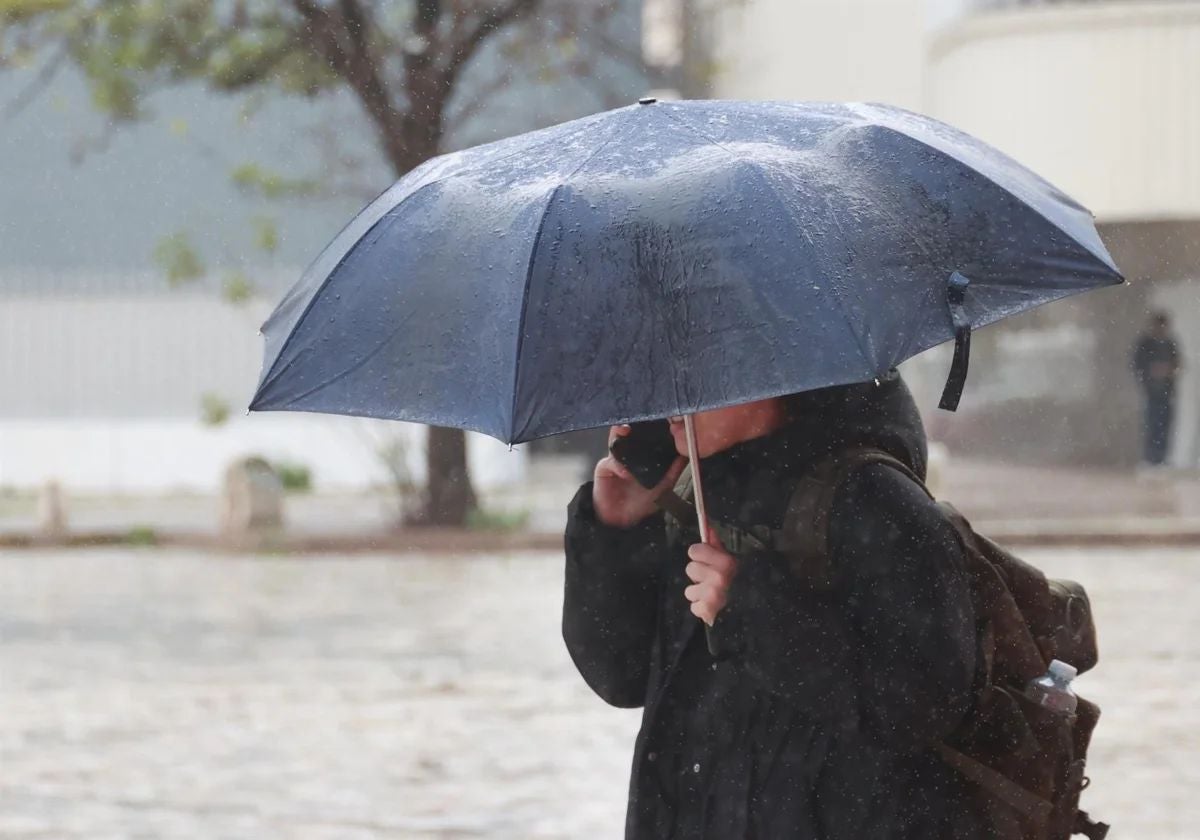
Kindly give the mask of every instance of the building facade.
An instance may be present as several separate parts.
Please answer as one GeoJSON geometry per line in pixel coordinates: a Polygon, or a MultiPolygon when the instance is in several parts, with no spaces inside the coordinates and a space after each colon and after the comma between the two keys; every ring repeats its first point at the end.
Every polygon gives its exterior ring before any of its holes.
{"type": "MultiPolygon", "coordinates": [[[[1139,394],[1130,369],[1130,348],[1152,309],[1170,312],[1185,358],[1172,448],[1175,465],[1193,465],[1200,456],[1200,239],[1200,4],[1191,0],[867,0],[762,0],[738,5],[718,44],[718,95],[794,99],[883,101],[931,114],[980,137],[1038,172],[1096,213],[1102,236],[1131,283],[1036,311],[977,334],[968,389],[958,416],[927,411],[930,430],[956,449],[1022,460],[1119,466],[1135,463],[1139,453],[1139,394]]],[[[939,375],[948,363],[942,348],[916,360],[907,369],[927,409],[934,404],[939,375]]]]}

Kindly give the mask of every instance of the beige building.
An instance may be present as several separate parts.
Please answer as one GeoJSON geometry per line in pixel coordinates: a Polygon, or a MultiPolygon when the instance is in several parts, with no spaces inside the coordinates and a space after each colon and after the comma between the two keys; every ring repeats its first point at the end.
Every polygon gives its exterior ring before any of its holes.
{"type": "MultiPolygon", "coordinates": [[[[930,413],[931,429],[953,446],[1018,458],[1087,463],[1129,464],[1137,460],[1139,399],[1129,368],[1130,347],[1151,308],[1170,311],[1187,364],[1180,386],[1172,459],[1177,465],[1193,465],[1200,456],[1200,77],[1200,2],[1137,0],[747,0],[713,26],[717,70],[712,93],[720,97],[883,101],[928,113],[975,134],[1039,172],[1096,213],[1102,234],[1131,284],[1060,304],[980,333],[964,406],[956,418],[930,413]]],[[[922,391],[929,392],[942,361],[936,354],[915,364],[909,374],[922,391]]]]}

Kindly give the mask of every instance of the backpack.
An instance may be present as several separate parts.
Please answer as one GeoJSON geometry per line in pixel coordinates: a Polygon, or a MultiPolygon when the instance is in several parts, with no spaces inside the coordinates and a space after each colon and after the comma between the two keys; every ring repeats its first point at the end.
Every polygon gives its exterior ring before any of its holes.
{"type": "MultiPolygon", "coordinates": [[[[996,835],[1007,840],[1067,840],[1075,834],[1102,840],[1110,829],[1078,808],[1080,796],[1090,781],[1084,774],[1086,752],[1101,710],[1081,696],[1073,716],[1047,710],[1026,697],[1024,686],[1045,674],[1052,658],[1068,662],[1081,674],[1095,666],[1099,655],[1089,596],[1077,582],[1047,579],[1043,573],[976,532],[958,511],[945,502],[938,504],[958,535],[964,554],[978,626],[979,667],[971,709],[955,731],[931,749],[970,782],[974,797],[996,835]]],[[[780,528],[741,528],[715,521],[709,524],[733,554],[747,548],[767,549],[785,555],[801,579],[818,583],[828,575],[830,519],[837,490],[855,471],[871,464],[883,464],[902,473],[928,493],[924,483],[904,462],[879,449],[859,448],[839,452],[816,465],[794,486],[780,528]]],[[[690,473],[659,499],[671,530],[694,529],[695,513],[691,503],[690,473]]]]}

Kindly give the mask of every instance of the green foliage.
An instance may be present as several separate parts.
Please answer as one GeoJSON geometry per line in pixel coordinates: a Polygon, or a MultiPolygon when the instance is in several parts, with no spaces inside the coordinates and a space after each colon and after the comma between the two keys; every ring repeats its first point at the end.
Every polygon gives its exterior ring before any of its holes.
{"type": "Polygon", "coordinates": [[[277,172],[270,171],[256,163],[245,163],[234,168],[230,175],[234,184],[247,193],[270,199],[297,198],[313,197],[320,193],[320,184],[314,179],[289,177],[277,172]]]}
{"type": "Polygon", "coordinates": [[[273,254],[279,249],[279,233],[277,225],[272,218],[264,216],[258,216],[253,219],[256,243],[259,249],[269,254],[273,254]]]}
{"type": "Polygon", "coordinates": [[[216,91],[231,92],[270,86],[286,94],[312,96],[343,83],[316,48],[303,20],[285,4],[261,0],[41,0],[0,0],[0,47],[11,64],[18,55],[61,46],[88,81],[94,105],[115,120],[136,120],[146,115],[142,103],[145,92],[164,83],[200,81],[216,91]]]}
{"type": "Polygon", "coordinates": [[[501,511],[481,509],[474,509],[467,514],[467,527],[472,530],[500,532],[513,532],[522,530],[528,525],[529,511],[501,511]]]}
{"type": "Polygon", "coordinates": [[[158,536],[155,530],[149,526],[135,526],[126,533],[125,542],[131,546],[141,546],[148,547],[157,545],[158,541],[158,536]]]}
{"type": "Polygon", "coordinates": [[[254,293],[254,287],[248,276],[239,269],[228,273],[223,280],[222,295],[226,302],[236,305],[244,304],[251,299],[254,293]]]}
{"type": "Polygon", "coordinates": [[[231,409],[229,403],[214,393],[206,392],[201,396],[201,419],[204,424],[211,427],[218,427],[227,422],[231,414],[231,409]]]}
{"type": "Polygon", "coordinates": [[[21,23],[51,13],[62,12],[72,5],[72,0],[0,0],[0,23],[9,24],[21,23]]]}
{"type": "Polygon", "coordinates": [[[273,463],[272,467],[278,476],[285,491],[296,493],[307,493],[312,491],[312,476],[310,468],[302,464],[282,461],[273,463]]]}
{"type": "Polygon", "coordinates": [[[198,251],[193,247],[187,234],[181,231],[164,237],[156,245],[153,252],[154,263],[164,272],[169,285],[176,287],[202,278],[206,272],[206,267],[198,251]]]}

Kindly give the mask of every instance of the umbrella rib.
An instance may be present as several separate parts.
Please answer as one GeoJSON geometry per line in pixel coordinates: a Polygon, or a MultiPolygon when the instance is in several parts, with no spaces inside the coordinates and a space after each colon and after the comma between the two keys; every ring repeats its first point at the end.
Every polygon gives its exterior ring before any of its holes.
{"type": "Polygon", "coordinates": [[[288,370],[298,357],[294,358],[276,372],[276,367],[300,330],[318,300],[329,286],[347,260],[357,249],[360,243],[373,232],[386,220],[397,212],[412,198],[449,177],[449,174],[421,185],[380,216],[345,252],[313,293],[277,352],[269,370],[263,375],[256,391],[256,398],[266,388],[288,370]]]}
{"type": "Polygon", "coordinates": [[[618,134],[615,126],[612,133],[604,140],[575,167],[571,170],[551,192],[541,213],[527,263],[519,320],[514,360],[512,395],[508,425],[508,444],[517,438],[515,424],[517,416],[517,404],[519,393],[519,380],[521,356],[525,338],[525,327],[535,262],[547,220],[555,199],[562,190],[569,186],[569,180],[600,154],[618,134]]]}
{"type": "MultiPolygon", "coordinates": [[[[1081,241],[1018,193],[970,163],[898,127],[884,123],[876,118],[867,124],[920,145],[933,153],[966,169],[1002,190],[1027,209],[1080,247],[1109,273],[1117,278],[1116,285],[1123,281],[1124,277],[1111,261],[1111,255],[1102,256],[1095,253],[1090,245],[1081,241]]],[[[1051,189],[1059,193],[1057,188],[1047,182],[1043,182],[1051,189]]],[[[1063,199],[1071,201],[1067,196],[1063,195],[1063,199]]]]}
{"type": "Polygon", "coordinates": [[[364,366],[382,351],[395,336],[408,325],[411,317],[403,320],[393,329],[368,353],[351,365],[294,397],[294,401],[304,400],[364,366]]]}
{"type": "Polygon", "coordinates": [[[704,140],[708,143],[719,148],[735,158],[741,160],[745,160],[742,156],[705,132],[689,123],[683,119],[677,114],[673,113],[669,110],[664,109],[660,112],[682,127],[704,140]]]}
{"type": "MultiPolygon", "coordinates": [[[[263,372],[255,392],[256,397],[273,381],[286,372],[291,362],[276,372],[275,368],[291,343],[293,337],[303,324],[316,301],[322,294],[346,260],[356,249],[359,243],[389,217],[396,213],[412,198],[428,188],[458,176],[462,172],[461,168],[453,171],[445,171],[414,189],[386,211],[350,245],[314,291],[271,363],[271,368],[263,372]]],[[[405,179],[419,170],[425,164],[421,164],[411,170],[378,195],[362,212],[367,210],[405,179]]],[[[485,163],[489,166],[527,152],[526,148],[516,148],[485,163]]],[[[573,136],[598,121],[598,115],[594,118],[583,118],[577,121],[573,136]]],[[[355,223],[352,219],[334,239],[334,243],[355,223]]],[[[321,259],[319,254],[313,261],[313,266],[321,259]]],[[[276,313],[272,313],[267,320],[268,325],[276,313]]],[[[431,158],[425,163],[432,163],[439,158],[431,158]]]]}
{"type": "MultiPolygon", "coordinates": [[[[765,164],[742,155],[724,145],[677,115],[664,110],[673,121],[740,161],[750,164],[754,171],[759,175],[766,190],[783,211],[786,218],[790,220],[800,233],[795,221],[786,204],[780,197],[768,179],[762,177],[762,171],[768,168],[765,164]]],[[[878,372],[866,351],[862,338],[855,329],[841,296],[834,291],[828,290],[824,284],[818,284],[820,291],[829,299],[831,294],[835,301],[834,308],[842,314],[845,326],[868,369],[874,373],[878,372]]],[[[803,233],[811,246],[812,238],[803,233]]]]}
{"type": "MultiPolygon", "coordinates": [[[[823,282],[815,285],[828,301],[832,298],[833,308],[840,312],[847,331],[853,340],[867,369],[873,374],[880,373],[868,353],[863,338],[855,328],[842,295],[823,282]]],[[[786,204],[780,197],[769,180],[763,176],[760,168],[758,172],[767,192],[783,211],[785,218],[789,220],[795,229],[796,235],[803,236],[811,248],[816,249],[816,245],[808,232],[801,229],[786,204]]]]}

